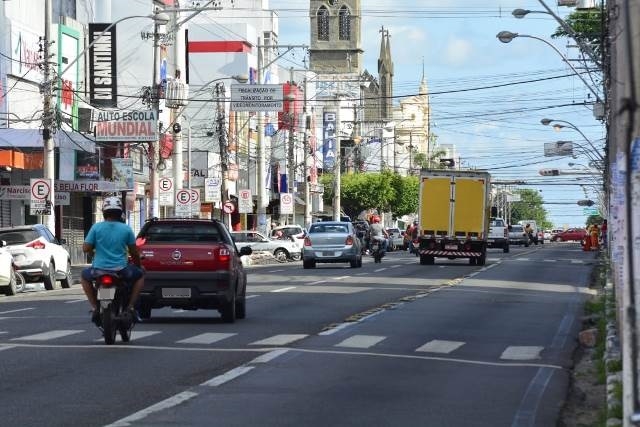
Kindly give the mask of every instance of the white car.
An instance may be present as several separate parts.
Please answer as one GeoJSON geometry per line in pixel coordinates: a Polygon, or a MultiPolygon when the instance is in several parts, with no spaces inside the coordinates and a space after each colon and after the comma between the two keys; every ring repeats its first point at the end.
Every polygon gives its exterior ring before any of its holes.
{"type": "Polygon", "coordinates": [[[40,224],[29,225],[0,228],[0,239],[7,243],[6,249],[11,253],[17,271],[23,276],[26,281],[43,281],[45,289],[50,290],[54,289],[56,281],[60,280],[62,288],[69,288],[73,282],[72,277],[70,256],[68,252],[55,237],[44,224],[40,224]]]}
{"type": "Polygon", "coordinates": [[[397,228],[386,228],[386,230],[389,235],[389,250],[393,251],[394,250],[403,250],[404,244],[404,232],[397,228]]]}
{"type": "Polygon", "coordinates": [[[268,238],[257,231],[247,230],[241,231],[231,231],[231,236],[238,247],[243,246],[250,246],[254,252],[264,251],[272,253],[278,262],[285,262],[288,260],[299,261],[302,256],[301,244],[295,239],[288,238],[278,239],[268,238]]]}
{"type": "Polygon", "coordinates": [[[5,249],[6,243],[5,241],[0,241],[0,292],[8,296],[14,295],[17,291],[17,279],[13,261],[13,257],[9,251],[5,249]]]}

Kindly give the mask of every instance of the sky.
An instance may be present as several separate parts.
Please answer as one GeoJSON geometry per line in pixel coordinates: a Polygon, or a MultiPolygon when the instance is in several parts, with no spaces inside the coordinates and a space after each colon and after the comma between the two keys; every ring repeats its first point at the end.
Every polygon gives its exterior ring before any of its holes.
{"type": "MultiPolygon", "coordinates": [[[[511,15],[516,7],[538,12],[546,11],[539,0],[362,0],[362,33],[365,69],[377,77],[377,61],[380,48],[380,28],[388,29],[391,39],[391,52],[394,65],[394,96],[396,100],[417,94],[423,72],[429,89],[432,120],[431,126],[439,144],[454,144],[462,166],[490,170],[494,182],[524,181],[525,185],[513,186],[540,191],[549,220],[557,227],[584,226],[587,216],[577,202],[586,198],[597,201],[597,174],[593,175],[589,165],[595,147],[603,155],[605,124],[594,118],[592,105],[595,97],[576,72],[598,93],[601,86],[598,73],[586,71],[573,40],[551,38],[559,23],[548,13],[531,13],[520,20],[511,15]],[[544,144],[572,140],[576,157],[544,157],[544,144]],[[503,29],[522,35],[505,45],[495,37],[503,29]],[[544,117],[569,126],[557,131],[540,123],[544,117]],[[540,169],[560,169],[561,176],[540,176],[540,169]]],[[[301,0],[270,0],[269,8],[277,11],[279,18],[279,45],[309,44],[309,2],[301,0]]],[[[303,53],[295,50],[282,59],[285,67],[303,67],[303,53]]],[[[543,1],[558,16],[565,17],[574,9],[557,5],[557,0],[543,1]]]]}

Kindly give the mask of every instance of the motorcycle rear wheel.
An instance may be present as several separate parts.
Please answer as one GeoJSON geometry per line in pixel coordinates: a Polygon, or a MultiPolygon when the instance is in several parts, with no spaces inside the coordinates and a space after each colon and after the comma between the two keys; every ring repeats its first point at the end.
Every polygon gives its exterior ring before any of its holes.
{"type": "Polygon", "coordinates": [[[117,329],[116,326],[116,320],[111,303],[107,308],[103,309],[101,315],[102,324],[104,340],[106,345],[111,345],[115,343],[117,329]]]}

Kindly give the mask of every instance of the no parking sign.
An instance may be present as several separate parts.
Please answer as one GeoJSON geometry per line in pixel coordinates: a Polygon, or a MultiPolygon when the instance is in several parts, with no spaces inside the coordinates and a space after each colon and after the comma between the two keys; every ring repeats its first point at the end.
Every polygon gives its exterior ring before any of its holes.
{"type": "Polygon", "coordinates": [[[280,196],[280,213],[283,214],[293,214],[294,212],[293,196],[291,194],[287,193],[282,193],[280,196]]]}

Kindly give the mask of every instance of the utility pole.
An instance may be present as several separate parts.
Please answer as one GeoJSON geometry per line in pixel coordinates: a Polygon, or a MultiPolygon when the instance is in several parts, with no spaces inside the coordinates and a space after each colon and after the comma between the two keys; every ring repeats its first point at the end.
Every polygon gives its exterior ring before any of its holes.
{"type": "Polygon", "coordinates": [[[336,115],[336,154],[335,159],[334,194],[333,202],[334,216],[334,221],[340,221],[341,219],[341,167],[342,158],[341,153],[341,129],[340,110],[341,106],[340,97],[339,94],[336,98],[337,102],[336,115]]]}
{"type": "Polygon", "coordinates": [[[54,114],[52,107],[52,83],[50,79],[50,49],[52,4],[52,0],[45,0],[45,6],[44,39],[42,40],[43,56],[43,75],[44,81],[42,90],[43,92],[43,127],[42,131],[44,155],[44,178],[50,183],[50,189],[47,204],[47,214],[43,215],[43,223],[45,223],[51,232],[57,236],[54,206],[55,166],[55,143],[52,137],[53,120],[54,114]]]}
{"type": "Polygon", "coordinates": [[[293,200],[293,208],[291,224],[295,224],[295,196],[296,192],[295,185],[295,141],[295,124],[296,120],[295,115],[295,96],[292,94],[291,89],[294,84],[294,76],[293,67],[290,70],[290,75],[289,88],[290,88],[288,120],[289,120],[288,161],[288,188],[293,200]]]}
{"type": "MultiPolygon", "coordinates": [[[[216,129],[218,137],[221,172],[221,219],[224,223],[224,212],[222,208],[226,198],[226,185],[228,162],[227,143],[225,129],[225,112],[224,105],[222,101],[225,94],[225,88],[224,83],[220,82],[215,84],[215,93],[217,105],[216,122],[216,129]]],[[[228,227],[232,227],[230,223],[228,227]]]]}
{"type": "MultiPolygon", "coordinates": [[[[159,139],[150,144],[151,171],[150,175],[150,186],[151,200],[150,213],[149,218],[160,217],[159,206],[159,183],[160,143],[159,139]]],[[[160,110],[159,103],[161,93],[159,81],[160,67],[159,59],[160,55],[159,34],[159,25],[157,19],[154,22],[153,47],[154,47],[153,54],[152,98],[152,107],[158,123],[158,136],[161,133],[159,117],[160,110]]]]}
{"type": "Polygon", "coordinates": [[[309,227],[312,221],[311,212],[310,181],[310,176],[306,175],[310,173],[310,159],[311,155],[309,152],[309,136],[311,125],[311,118],[308,114],[307,107],[307,78],[305,74],[304,81],[303,116],[305,121],[304,126],[305,126],[304,131],[303,143],[304,161],[304,199],[305,204],[304,211],[304,227],[309,227]]]}
{"type": "MultiPolygon", "coordinates": [[[[266,170],[265,166],[266,156],[263,125],[264,116],[263,112],[258,112],[257,117],[256,129],[257,135],[257,150],[258,154],[257,163],[257,204],[258,230],[266,235],[267,228],[266,217],[267,193],[265,184],[266,170]]],[[[263,47],[261,43],[261,38],[258,38],[257,55],[257,83],[261,84],[262,77],[263,47]]]]}

